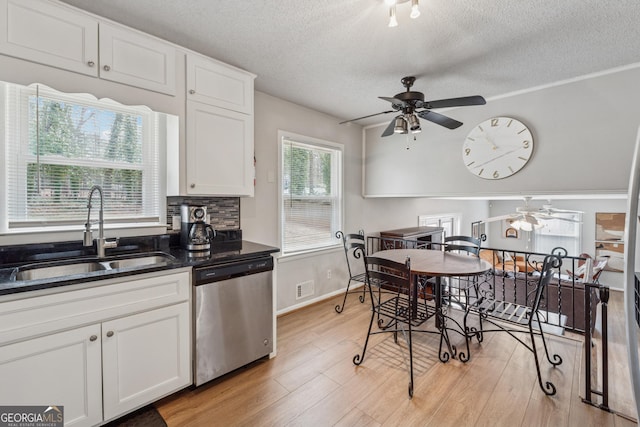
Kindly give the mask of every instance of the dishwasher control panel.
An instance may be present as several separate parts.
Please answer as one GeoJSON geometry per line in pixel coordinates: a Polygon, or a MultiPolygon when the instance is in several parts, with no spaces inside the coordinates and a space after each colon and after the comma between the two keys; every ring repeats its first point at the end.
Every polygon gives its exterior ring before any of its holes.
{"type": "Polygon", "coordinates": [[[260,258],[233,262],[211,266],[195,268],[194,273],[196,286],[237,277],[273,270],[273,258],[269,256],[260,258]]]}

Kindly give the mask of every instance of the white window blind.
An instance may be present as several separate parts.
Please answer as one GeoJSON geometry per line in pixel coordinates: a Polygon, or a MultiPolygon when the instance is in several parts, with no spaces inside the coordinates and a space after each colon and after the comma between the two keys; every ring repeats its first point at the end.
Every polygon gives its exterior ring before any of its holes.
{"type": "Polygon", "coordinates": [[[159,222],[161,185],[157,114],[146,107],[127,107],[108,100],[98,100],[88,94],[65,94],[40,85],[34,85],[27,87],[5,83],[2,90],[5,103],[4,120],[4,140],[6,145],[7,187],[6,223],[1,228],[12,229],[83,224],[86,220],[89,190],[94,185],[102,185],[104,196],[104,215],[106,223],[122,223],[159,222]]]}
{"type": "Polygon", "coordinates": [[[564,219],[541,220],[543,227],[533,230],[535,251],[542,253],[550,253],[554,248],[559,247],[565,248],[570,256],[578,256],[581,252],[581,229],[582,213],[557,213],[553,215],[564,219]]]}
{"type": "Polygon", "coordinates": [[[342,146],[310,138],[281,136],[281,232],[283,254],[288,254],[339,245],[334,233],[342,228],[342,146]]]}

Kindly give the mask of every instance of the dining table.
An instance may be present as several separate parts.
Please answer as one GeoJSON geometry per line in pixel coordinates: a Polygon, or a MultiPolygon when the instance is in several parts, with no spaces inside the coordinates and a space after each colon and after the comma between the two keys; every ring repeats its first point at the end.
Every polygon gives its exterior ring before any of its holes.
{"type": "MultiPolygon", "coordinates": [[[[436,320],[436,326],[446,341],[450,353],[455,357],[456,350],[451,345],[448,337],[443,310],[443,300],[442,277],[466,277],[480,275],[489,271],[493,267],[490,263],[478,257],[469,255],[430,249],[390,249],[374,252],[372,256],[404,264],[409,257],[411,273],[413,277],[411,289],[411,309],[414,317],[418,308],[418,283],[419,277],[430,276],[435,278],[434,293],[436,320]]],[[[466,335],[466,330],[461,332],[466,335]]]]}

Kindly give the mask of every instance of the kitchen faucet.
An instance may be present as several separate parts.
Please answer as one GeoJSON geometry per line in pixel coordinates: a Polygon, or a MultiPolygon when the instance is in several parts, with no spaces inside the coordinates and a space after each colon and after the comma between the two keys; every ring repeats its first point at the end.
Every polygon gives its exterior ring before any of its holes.
{"type": "Polygon", "coordinates": [[[99,227],[99,235],[96,240],[97,254],[99,258],[105,257],[105,248],[113,248],[117,247],[118,242],[117,238],[109,241],[104,238],[104,227],[103,210],[104,206],[103,191],[99,185],[94,185],[90,191],[87,208],[88,210],[87,222],[85,224],[84,239],[83,246],[93,246],[93,241],[91,227],[92,224],[90,220],[91,214],[91,202],[94,192],[97,191],[100,197],[100,207],[98,223],[99,227]]]}

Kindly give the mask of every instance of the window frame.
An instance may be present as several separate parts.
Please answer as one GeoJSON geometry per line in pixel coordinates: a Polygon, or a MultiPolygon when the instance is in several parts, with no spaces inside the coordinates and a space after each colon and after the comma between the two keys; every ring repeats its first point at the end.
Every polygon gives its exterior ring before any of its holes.
{"type": "Polygon", "coordinates": [[[547,225],[548,222],[563,222],[560,220],[554,219],[546,221],[543,221],[544,226],[537,229],[535,228],[530,232],[533,242],[534,251],[541,253],[550,253],[552,248],[543,248],[540,246],[545,236],[552,236],[570,238],[575,240],[575,248],[575,253],[571,253],[569,248],[563,248],[567,250],[570,256],[578,256],[582,251],[582,213],[577,212],[575,213],[557,213],[553,215],[570,217],[578,221],[574,224],[575,234],[545,233],[542,232],[547,225]]]}
{"type": "Polygon", "coordinates": [[[418,226],[429,226],[440,227],[444,228],[444,237],[450,236],[446,232],[446,226],[442,223],[451,222],[451,236],[458,235],[460,230],[461,214],[457,213],[445,213],[443,214],[439,214],[419,215],[418,220],[418,226]]]}
{"type": "MultiPolygon", "coordinates": [[[[29,97],[36,95],[38,89],[43,96],[70,103],[93,105],[100,109],[139,115],[142,121],[142,158],[139,166],[129,165],[123,169],[142,170],[141,207],[143,214],[139,216],[105,218],[105,228],[131,229],[143,227],[166,227],[166,156],[167,136],[162,134],[161,128],[169,123],[162,113],[158,113],[145,106],[127,106],[107,98],[99,99],[88,93],[65,93],[38,83],[26,86],[9,82],[0,82],[0,97],[3,101],[0,106],[0,136],[0,162],[4,167],[6,173],[0,174],[0,198],[4,203],[0,210],[0,236],[15,236],[23,234],[44,233],[76,230],[86,222],[86,217],[81,220],[74,219],[48,220],[11,219],[9,208],[9,198],[14,197],[19,206],[26,207],[26,195],[11,195],[8,191],[8,185],[11,180],[17,180],[18,189],[26,191],[26,183],[27,165],[39,157],[41,163],[71,165],[86,167],[95,166],[96,163],[82,159],[33,154],[29,152],[29,114],[27,108],[29,97]],[[20,163],[9,168],[7,163],[10,144],[7,140],[8,132],[16,132],[14,151],[20,163]],[[150,175],[146,172],[155,162],[155,171],[150,175]],[[9,169],[14,169],[16,176],[10,176],[9,169]],[[154,200],[155,194],[160,199],[154,200]]],[[[99,167],[103,167],[109,164],[100,162],[99,167]]]]}
{"type": "MultiPolygon", "coordinates": [[[[333,239],[331,244],[323,245],[319,245],[310,248],[287,251],[285,243],[285,211],[283,206],[284,200],[284,164],[283,160],[285,143],[291,141],[312,147],[333,150],[339,153],[339,164],[335,169],[338,176],[336,177],[332,176],[332,180],[336,178],[335,188],[339,194],[336,197],[339,206],[337,212],[333,212],[336,230],[332,230],[332,234],[341,229],[345,219],[344,186],[344,145],[339,143],[329,141],[298,134],[282,130],[278,130],[278,222],[279,226],[278,235],[279,245],[281,249],[281,257],[288,257],[301,255],[328,250],[334,250],[341,247],[341,242],[337,239],[333,239]]],[[[315,196],[319,198],[324,196],[315,196]]]]}

